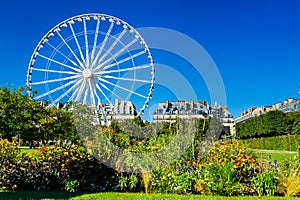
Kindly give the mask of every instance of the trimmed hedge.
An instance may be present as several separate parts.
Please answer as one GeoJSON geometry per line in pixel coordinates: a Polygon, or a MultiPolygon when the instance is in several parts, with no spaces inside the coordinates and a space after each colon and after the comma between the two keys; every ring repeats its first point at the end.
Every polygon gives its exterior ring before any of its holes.
{"type": "Polygon", "coordinates": [[[276,150],[295,151],[297,151],[300,145],[300,135],[291,135],[289,136],[280,136],[270,137],[254,138],[242,140],[241,141],[244,145],[250,148],[255,149],[259,149],[276,150]]]}

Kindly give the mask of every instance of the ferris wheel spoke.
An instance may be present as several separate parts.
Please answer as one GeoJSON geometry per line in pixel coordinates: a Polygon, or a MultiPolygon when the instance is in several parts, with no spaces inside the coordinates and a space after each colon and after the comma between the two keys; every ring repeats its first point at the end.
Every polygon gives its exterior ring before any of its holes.
{"type": "Polygon", "coordinates": [[[111,24],[106,34],[104,39],[98,52],[97,53],[95,58],[92,63],[92,65],[93,67],[96,63],[104,48],[104,46],[105,46],[109,36],[113,28],[114,24],[114,22],[111,22],[111,24]]]}
{"type": "Polygon", "coordinates": [[[123,30],[118,36],[115,40],[114,42],[106,52],[100,59],[98,62],[99,63],[101,63],[103,60],[112,50],[117,44],[119,41],[120,43],[121,38],[123,37],[126,32],[126,29],[123,29],[123,30]]]}
{"type": "MultiPolygon", "coordinates": [[[[122,98],[113,91],[108,88],[107,86],[100,82],[101,87],[102,87],[108,91],[113,95],[117,97],[118,99],[123,100],[123,98],[122,98]]],[[[104,96],[107,98],[105,94],[104,96]]]]}
{"type": "Polygon", "coordinates": [[[46,96],[58,91],[63,89],[76,82],[78,80],[75,80],[71,81],[57,88],[51,90],[47,92],[36,97],[34,98],[39,99],[46,96]]]}
{"type": "MultiPolygon", "coordinates": [[[[100,88],[98,84],[96,84],[96,87],[108,102],[111,106],[112,105],[111,101],[109,99],[105,94],[101,88],[100,88]]],[[[105,87],[104,88],[109,91],[112,92],[104,85],[105,87]]],[[[103,87],[102,85],[104,84],[102,84],[100,85],[103,87]]]]}
{"type": "Polygon", "coordinates": [[[106,60],[102,63],[99,64],[95,70],[100,69],[101,67],[105,65],[111,61],[115,58],[117,57],[122,53],[136,42],[137,42],[138,38],[136,38],[133,40],[117,52],[110,57],[110,58],[106,60]]]}
{"type": "Polygon", "coordinates": [[[58,49],[48,42],[47,43],[48,45],[61,55],[69,61],[74,65],[78,67],[77,63],[72,60],[64,54],[58,49]]]}
{"type": "Polygon", "coordinates": [[[84,18],[83,21],[84,29],[85,43],[86,56],[85,60],[88,67],[89,65],[89,49],[88,40],[87,31],[86,18],[84,18]]]}
{"type": "Polygon", "coordinates": [[[103,117],[103,119],[105,122],[106,124],[106,113],[104,111],[101,101],[101,99],[97,92],[96,88],[97,86],[97,88],[101,90],[99,90],[105,97],[105,99],[106,97],[110,105],[112,105],[111,103],[106,96],[101,89],[97,83],[96,86],[96,87],[93,87],[94,93],[98,101],[98,105],[100,105],[101,112],[103,117]]]}
{"type": "Polygon", "coordinates": [[[77,95],[75,101],[78,101],[80,97],[81,96],[83,91],[86,86],[86,81],[84,78],[83,82],[80,87],[77,95]]]}
{"type": "Polygon", "coordinates": [[[53,73],[66,74],[73,74],[71,75],[77,74],[77,73],[70,71],[65,71],[61,70],[61,71],[56,70],[44,69],[32,67],[31,69],[36,71],[49,72],[53,73]]]}
{"type": "MultiPolygon", "coordinates": [[[[97,99],[99,105],[101,103],[101,99],[97,92],[97,85],[99,88],[98,84],[94,84],[93,91],[93,92],[95,95],[97,99]]],[[[95,105],[96,105],[96,104],[95,103],[95,105]]]]}
{"type": "Polygon", "coordinates": [[[100,20],[98,18],[97,22],[96,29],[94,37],[93,50],[92,48],[91,58],[91,62],[94,58],[94,56],[95,52],[98,39],[98,36],[100,24],[100,20]]]}
{"type": "MultiPolygon", "coordinates": [[[[64,93],[52,102],[51,104],[54,105],[59,102],[59,101],[70,93],[77,85],[75,84],[71,87],[64,93]]],[[[78,82],[77,84],[79,84],[78,82]]]]}
{"type": "Polygon", "coordinates": [[[75,71],[80,72],[82,71],[78,69],[66,64],[60,62],[46,56],[44,56],[40,54],[37,55],[45,59],[60,65],[63,66],[64,66],[75,71]]]}
{"type": "Polygon", "coordinates": [[[103,67],[103,70],[105,70],[115,66],[123,63],[129,60],[133,60],[132,59],[137,57],[145,53],[144,49],[143,51],[137,53],[133,55],[131,55],[121,60],[106,66],[107,67],[103,67]]]}
{"type": "Polygon", "coordinates": [[[87,84],[85,84],[84,90],[84,94],[83,103],[85,103],[86,105],[87,101],[86,102],[88,95],[88,91],[87,84]]]}
{"type": "Polygon", "coordinates": [[[101,78],[105,78],[119,80],[129,81],[136,82],[151,83],[151,81],[147,80],[137,79],[131,78],[117,77],[112,76],[108,75],[104,75],[106,76],[102,76],[101,78]]]}
{"type": "Polygon", "coordinates": [[[147,97],[143,95],[133,91],[133,90],[128,89],[118,85],[110,82],[104,79],[100,78],[99,79],[99,80],[113,86],[123,90],[131,93],[141,97],[147,99],[147,97]]]}
{"type": "Polygon", "coordinates": [[[38,82],[34,82],[30,84],[34,85],[46,84],[50,83],[64,81],[69,80],[81,77],[81,75],[75,75],[73,76],[72,76],[61,78],[56,79],[48,80],[38,82]]]}
{"type": "MultiPolygon", "coordinates": [[[[80,61],[75,53],[71,48],[66,41],[58,31],[57,33],[63,42],[67,47],[69,50],[73,55],[81,67],[84,68],[82,62],[80,61]]],[[[79,50],[81,51],[80,48],[79,50]]]]}
{"type": "MultiPolygon", "coordinates": [[[[69,23],[72,34],[75,40],[75,42],[79,51],[80,55],[81,58],[84,63],[85,60],[80,46],[76,35],[74,31],[74,29],[72,25],[72,23],[69,23]]],[[[82,67],[82,63],[81,63],[78,58],[77,59],[77,60],[80,64],[82,67]]]]}
{"type": "Polygon", "coordinates": [[[92,84],[90,79],[88,79],[88,83],[90,92],[90,97],[89,97],[91,100],[92,105],[96,105],[95,97],[96,93],[95,95],[94,90],[93,88],[94,88],[92,84]]]}
{"type": "Polygon", "coordinates": [[[77,89],[74,89],[74,91],[72,95],[69,99],[70,100],[74,100],[74,96],[75,97],[77,93],[80,88],[80,86],[77,86],[85,80],[83,79],[81,79],[77,82],[76,83],[76,84],[72,87],[77,89]]]}
{"type": "Polygon", "coordinates": [[[121,69],[111,70],[105,71],[101,71],[94,74],[99,75],[100,75],[112,73],[114,73],[118,72],[116,73],[129,71],[136,70],[145,69],[151,67],[151,65],[142,65],[140,66],[127,68],[121,69]]]}

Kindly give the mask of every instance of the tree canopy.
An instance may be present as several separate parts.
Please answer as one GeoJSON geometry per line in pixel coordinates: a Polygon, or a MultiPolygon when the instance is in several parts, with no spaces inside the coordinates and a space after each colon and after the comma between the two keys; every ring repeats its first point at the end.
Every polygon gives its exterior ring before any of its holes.
{"type": "Polygon", "coordinates": [[[17,135],[21,135],[22,141],[42,140],[69,139],[77,139],[77,135],[75,127],[72,113],[66,110],[54,108],[47,108],[40,102],[35,101],[26,94],[25,94],[23,86],[17,89],[9,89],[4,87],[0,87],[0,135],[2,138],[6,138],[10,140],[17,135]]]}
{"type": "Polygon", "coordinates": [[[237,138],[242,138],[264,137],[268,137],[280,135],[295,134],[300,134],[300,111],[293,112],[286,114],[279,110],[274,110],[276,111],[271,111],[256,117],[254,117],[239,123],[236,126],[236,134],[237,138]]]}

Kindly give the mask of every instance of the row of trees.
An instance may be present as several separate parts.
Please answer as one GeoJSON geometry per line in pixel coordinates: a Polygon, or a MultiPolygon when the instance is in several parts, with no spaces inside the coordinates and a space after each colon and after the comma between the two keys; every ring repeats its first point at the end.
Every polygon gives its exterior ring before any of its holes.
{"type": "Polygon", "coordinates": [[[62,109],[58,109],[54,107],[48,109],[40,103],[30,98],[24,91],[23,87],[16,89],[9,89],[4,87],[0,87],[0,137],[11,140],[14,136],[20,135],[23,141],[30,141],[37,140],[45,142],[49,140],[68,139],[76,139],[78,138],[75,127],[72,113],[66,110],[62,109]]]}
{"type": "MultiPolygon", "coordinates": [[[[34,100],[26,94],[23,87],[16,89],[9,89],[4,87],[0,87],[0,137],[9,140],[19,135],[23,141],[33,141],[33,140],[45,142],[51,140],[62,140],[66,139],[71,140],[77,140],[85,135],[88,135],[96,129],[98,128],[92,124],[95,116],[94,110],[80,104],[73,104],[72,109],[65,108],[61,109],[54,107],[47,108],[40,102],[34,100]]],[[[201,141],[206,135],[208,130],[210,130],[210,134],[219,136],[222,130],[220,121],[218,120],[198,119],[198,130],[195,136],[195,141],[201,141]]],[[[164,123],[159,131],[159,135],[171,135],[175,132],[179,122],[175,123],[164,123]]],[[[122,130],[120,130],[117,122],[112,122],[109,128],[114,131],[115,134],[124,134],[122,130]]],[[[150,122],[144,122],[140,118],[136,118],[131,122],[123,122],[126,123],[134,123],[140,126],[150,126],[150,122]]]]}
{"type": "Polygon", "coordinates": [[[276,135],[300,134],[300,111],[292,112],[287,114],[278,110],[274,110],[276,111],[271,111],[256,117],[254,117],[239,123],[236,126],[236,137],[243,139],[250,138],[267,137],[278,136],[276,135]]]}

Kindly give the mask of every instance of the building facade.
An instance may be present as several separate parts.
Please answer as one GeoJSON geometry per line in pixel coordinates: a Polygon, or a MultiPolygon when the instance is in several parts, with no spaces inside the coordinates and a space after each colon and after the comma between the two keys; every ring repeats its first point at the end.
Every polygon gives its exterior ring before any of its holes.
{"type": "Polygon", "coordinates": [[[230,135],[234,134],[234,121],[233,117],[229,111],[227,106],[221,106],[215,103],[213,106],[209,106],[208,101],[191,101],[179,100],[181,101],[172,102],[168,101],[159,103],[158,108],[154,111],[153,118],[153,123],[160,122],[175,122],[177,118],[182,119],[188,119],[192,118],[201,119],[208,119],[214,117],[221,119],[222,125],[223,123],[224,130],[226,134],[230,135]]]}
{"type": "MultiPolygon", "coordinates": [[[[114,104],[112,105],[106,104],[102,105],[104,112],[106,115],[106,121],[108,125],[114,120],[119,121],[127,119],[134,119],[137,115],[136,109],[134,104],[132,102],[128,101],[121,101],[117,99],[116,99],[114,104]]],[[[102,125],[104,123],[104,119],[102,116],[101,121],[102,125]]],[[[98,109],[101,109],[100,105],[99,107],[98,105],[98,109]]]]}
{"type": "Polygon", "coordinates": [[[300,99],[290,98],[289,98],[281,102],[277,103],[270,106],[252,107],[247,110],[242,112],[240,116],[234,119],[235,123],[239,123],[250,118],[255,117],[273,110],[279,110],[285,113],[293,112],[296,111],[300,110],[300,99]]]}

